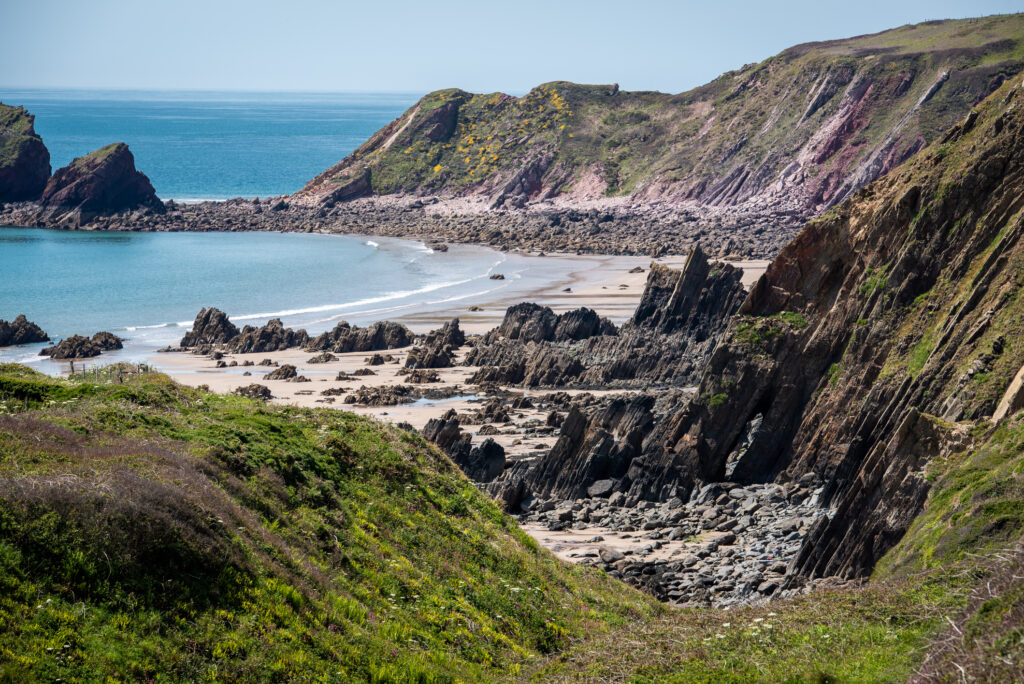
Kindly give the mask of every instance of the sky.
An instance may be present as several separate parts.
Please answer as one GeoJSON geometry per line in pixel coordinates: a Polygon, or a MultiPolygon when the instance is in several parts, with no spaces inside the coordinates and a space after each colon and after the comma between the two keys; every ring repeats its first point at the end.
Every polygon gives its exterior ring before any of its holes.
{"type": "Polygon", "coordinates": [[[62,0],[0,0],[0,87],[33,88],[425,92],[451,86],[477,92],[523,93],[539,83],[555,80],[619,84],[623,89],[681,92],[749,62],[758,62],[797,43],[853,36],[931,19],[971,17],[1024,10],[1024,0],[860,0],[856,1],[638,0],[627,1],[579,0],[405,0],[353,2],[342,0],[62,0]]]}

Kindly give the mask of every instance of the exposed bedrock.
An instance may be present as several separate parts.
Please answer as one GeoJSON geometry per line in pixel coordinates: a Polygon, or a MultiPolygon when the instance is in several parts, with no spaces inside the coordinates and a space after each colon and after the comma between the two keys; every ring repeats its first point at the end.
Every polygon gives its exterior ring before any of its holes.
{"type": "Polygon", "coordinates": [[[80,222],[93,216],[142,209],[158,214],[165,213],[165,207],[157,197],[149,179],[135,168],[134,157],[125,143],[114,143],[74,160],[67,166],[57,170],[47,184],[40,199],[41,213],[64,220],[80,222]]]}
{"type": "Polygon", "coordinates": [[[694,249],[681,271],[653,265],[634,317],[619,329],[587,308],[556,315],[551,309],[526,302],[509,308],[501,325],[484,336],[466,357],[466,365],[482,366],[472,381],[511,384],[527,387],[549,386],[612,387],[644,386],[653,383],[677,387],[692,381],[742,300],[741,270],[725,264],[712,264],[699,247],[694,249]]]}
{"type": "Polygon", "coordinates": [[[466,343],[465,335],[459,326],[459,319],[456,318],[444,324],[440,329],[431,331],[424,336],[422,343],[410,350],[405,366],[411,369],[428,369],[447,368],[455,365],[455,351],[466,343]]]}
{"type": "Polygon", "coordinates": [[[238,328],[232,324],[225,313],[218,309],[212,307],[203,308],[195,318],[192,329],[184,336],[180,343],[181,348],[196,347],[206,345],[219,345],[224,344],[235,338],[239,333],[238,328]]]}
{"type": "Polygon", "coordinates": [[[105,351],[115,350],[123,348],[123,340],[109,332],[98,332],[92,338],[76,335],[66,338],[55,345],[44,349],[40,352],[39,356],[48,356],[54,360],[71,360],[97,357],[105,351]]]}
{"type": "Polygon", "coordinates": [[[440,418],[432,419],[427,423],[422,432],[425,439],[432,442],[448,454],[466,475],[475,481],[482,483],[490,482],[502,473],[505,465],[505,450],[491,438],[487,438],[479,445],[473,447],[470,435],[462,432],[455,410],[450,410],[440,418]]]}
{"type": "Polygon", "coordinates": [[[48,335],[36,324],[28,320],[24,314],[20,314],[10,322],[0,319],[0,347],[50,341],[48,335]]]}
{"type": "Polygon", "coordinates": [[[226,350],[235,353],[257,353],[277,351],[304,346],[308,343],[309,337],[305,330],[295,330],[285,328],[280,318],[274,318],[262,327],[246,326],[226,344],[226,350]]]}
{"type": "Polygon", "coordinates": [[[376,322],[364,328],[354,326],[342,321],[331,330],[309,340],[306,349],[313,351],[329,351],[334,353],[363,352],[391,349],[409,346],[414,342],[414,336],[405,325],[387,321],[376,322]]]}
{"type": "Polygon", "coordinates": [[[34,129],[34,117],[21,107],[14,107],[0,103],[0,204],[8,202],[34,201],[39,199],[50,177],[51,170],[49,153],[42,140],[34,129]]]}
{"type": "Polygon", "coordinates": [[[920,474],[924,465],[962,441],[955,421],[990,418],[1024,360],[1024,349],[1002,333],[1016,328],[1024,229],[1016,215],[1024,205],[1024,118],[1019,111],[1020,85],[1005,88],[944,137],[944,149],[927,149],[915,161],[864,189],[837,210],[811,223],[782,251],[750,293],[709,364],[696,399],[663,427],[664,445],[650,455],[655,460],[681,462],[692,480],[787,481],[810,473],[824,484],[821,503],[834,514],[815,525],[792,568],[797,574],[863,576],[902,535],[923,506],[930,485],[920,474]]]}

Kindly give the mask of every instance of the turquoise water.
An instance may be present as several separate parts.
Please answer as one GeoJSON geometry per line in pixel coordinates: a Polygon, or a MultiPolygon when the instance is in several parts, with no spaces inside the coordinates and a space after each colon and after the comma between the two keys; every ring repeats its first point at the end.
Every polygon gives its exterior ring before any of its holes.
{"type": "Polygon", "coordinates": [[[36,116],[35,126],[51,154],[51,164],[54,170],[110,142],[127,142],[136,159],[136,166],[149,176],[159,196],[165,199],[221,199],[294,193],[316,175],[338,161],[418,100],[418,94],[334,94],[53,90],[17,90],[0,88],[0,102],[23,106],[36,116]]]}
{"type": "MultiPolygon", "coordinates": [[[[446,252],[435,252],[418,242],[377,238],[296,233],[161,233],[73,232],[28,228],[0,228],[0,318],[8,320],[23,312],[54,338],[109,330],[129,340],[124,353],[104,356],[103,361],[147,359],[159,347],[177,343],[202,307],[214,306],[227,312],[234,323],[260,325],[273,317],[281,317],[286,325],[320,333],[343,319],[358,325],[414,313],[463,310],[474,302],[522,296],[570,270],[564,260],[503,254],[486,248],[454,245],[446,252]],[[490,280],[495,270],[505,274],[506,280],[490,280]]],[[[35,362],[40,345],[0,349],[0,361],[35,362]]]]}

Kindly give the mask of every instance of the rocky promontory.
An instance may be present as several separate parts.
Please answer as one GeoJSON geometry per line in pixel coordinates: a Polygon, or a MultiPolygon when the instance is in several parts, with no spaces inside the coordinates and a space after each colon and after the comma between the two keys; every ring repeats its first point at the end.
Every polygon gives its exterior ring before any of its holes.
{"type": "Polygon", "coordinates": [[[156,214],[162,214],[165,210],[164,204],[157,197],[149,179],[135,168],[134,157],[125,143],[113,143],[72,161],[69,165],[57,170],[47,184],[40,199],[42,211],[52,217],[59,217],[63,221],[70,215],[74,215],[76,221],[88,221],[92,216],[144,209],[156,214]]]}
{"type": "Polygon", "coordinates": [[[34,130],[34,116],[30,114],[22,107],[14,107],[0,103],[0,203],[39,200],[51,174],[50,155],[41,138],[34,130]]]}

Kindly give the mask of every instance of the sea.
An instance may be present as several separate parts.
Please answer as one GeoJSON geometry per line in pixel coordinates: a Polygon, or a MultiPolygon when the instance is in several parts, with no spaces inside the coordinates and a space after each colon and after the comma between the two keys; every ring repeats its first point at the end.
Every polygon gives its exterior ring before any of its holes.
{"type": "Polygon", "coordinates": [[[53,171],[77,158],[112,142],[127,142],[136,160],[136,166],[148,176],[161,199],[198,200],[263,197],[293,193],[320,172],[333,165],[417,101],[418,93],[280,93],[175,91],[14,90],[0,87],[0,102],[23,106],[35,116],[35,128],[50,152],[53,171]]]}
{"type": "MultiPolygon", "coordinates": [[[[387,238],[270,232],[178,233],[72,232],[20,227],[0,227],[0,320],[24,314],[55,339],[107,330],[127,339],[124,351],[103,355],[102,362],[150,360],[157,349],[178,343],[200,309],[211,306],[224,310],[237,325],[260,325],[277,316],[288,326],[321,333],[342,320],[358,325],[409,314],[459,310],[475,302],[524,296],[572,270],[568,261],[502,253],[483,247],[453,245],[446,251],[435,251],[420,242],[387,238]]],[[[35,127],[49,149],[54,168],[112,141],[126,141],[160,197],[187,200],[262,197],[294,192],[312,177],[336,162],[416,101],[416,94],[324,94],[40,91],[0,90],[0,101],[25,107],[36,116],[35,127]]],[[[61,372],[63,366],[38,355],[41,345],[0,348],[0,362],[28,363],[46,372],[61,372]]]]}

